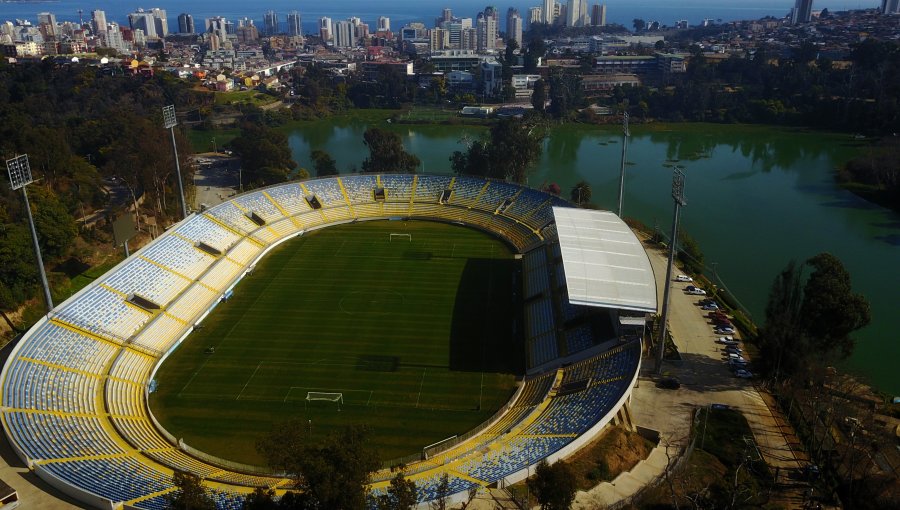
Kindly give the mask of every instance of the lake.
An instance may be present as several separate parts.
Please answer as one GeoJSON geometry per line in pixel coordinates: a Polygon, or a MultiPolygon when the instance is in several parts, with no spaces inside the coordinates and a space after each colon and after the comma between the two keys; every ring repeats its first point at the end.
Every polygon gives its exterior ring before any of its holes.
{"type": "MultiPolygon", "coordinates": [[[[900,278],[900,214],[875,206],[838,187],[832,170],[858,152],[852,136],[773,127],[696,124],[632,126],[623,213],[668,232],[671,227],[672,203],[671,194],[672,160],[685,167],[687,206],[682,209],[681,227],[697,240],[704,252],[709,275],[715,270],[723,284],[760,323],[772,280],[791,259],[800,262],[820,252],[830,252],[839,257],[852,275],[854,289],[867,297],[872,304],[872,324],[857,335],[857,348],[845,366],[887,393],[900,396],[900,378],[896,377],[895,366],[900,359],[900,344],[890,322],[900,311],[897,288],[900,278]]],[[[341,172],[355,171],[368,153],[361,136],[370,122],[399,132],[407,149],[424,161],[420,172],[449,173],[449,155],[463,147],[467,138],[482,136],[484,128],[460,126],[387,124],[384,119],[335,118],[302,124],[289,132],[289,140],[296,162],[311,170],[310,151],[323,149],[334,157],[341,172]]],[[[553,129],[545,142],[543,156],[528,180],[532,187],[555,181],[567,193],[577,181],[584,180],[592,185],[594,202],[606,209],[616,208],[621,146],[620,129],[567,124],[553,129]]]]}

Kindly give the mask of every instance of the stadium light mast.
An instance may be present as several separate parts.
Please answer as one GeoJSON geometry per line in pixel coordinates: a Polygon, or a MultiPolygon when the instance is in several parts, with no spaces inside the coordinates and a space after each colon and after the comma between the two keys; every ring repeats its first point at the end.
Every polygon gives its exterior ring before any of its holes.
{"type": "Polygon", "coordinates": [[[177,124],[177,120],[174,105],[170,105],[163,107],[163,113],[164,127],[170,130],[172,144],[175,162],[180,200],[183,218],[188,217],[188,211],[185,200],[182,181],[175,137],[174,132],[174,128],[177,124]]]}
{"type": "Polygon", "coordinates": [[[627,111],[623,115],[623,136],[622,145],[621,166],[619,183],[618,206],[618,215],[621,220],[623,213],[623,208],[624,190],[627,155],[627,142],[630,135],[629,126],[629,115],[627,111]]]}
{"type": "Polygon", "coordinates": [[[11,186],[13,190],[21,189],[28,218],[32,237],[34,250],[41,279],[48,312],[52,311],[53,307],[53,302],[42,258],[36,230],[27,194],[26,186],[34,181],[33,179],[27,154],[22,154],[6,161],[11,186]]]}
{"type": "Polygon", "coordinates": [[[684,174],[681,167],[675,167],[674,171],[672,189],[672,195],[674,202],[674,212],[666,275],[666,280],[664,292],[659,341],[659,348],[656,359],[655,374],[659,375],[661,374],[667,336],[667,324],[674,257],[676,251],[678,226],[679,220],[680,208],[686,205],[684,194],[684,174]]]}

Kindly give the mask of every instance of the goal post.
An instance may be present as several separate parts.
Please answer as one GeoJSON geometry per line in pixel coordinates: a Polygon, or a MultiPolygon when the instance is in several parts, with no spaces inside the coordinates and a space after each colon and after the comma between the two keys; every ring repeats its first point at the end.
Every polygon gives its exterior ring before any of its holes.
{"type": "Polygon", "coordinates": [[[335,402],[339,404],[343,405],[343,397],[342,393],[338,392],[320,392],[308,391],[305,401],[326,401],[335,402]]]}
{"type": "Polygon", "coordinates": [[[410,242],[412,241],[412,237],[410,233],[390,233],[389,236],[389,241],[392,242],[396,239],[399,241],[406,240],[410,242]]]}

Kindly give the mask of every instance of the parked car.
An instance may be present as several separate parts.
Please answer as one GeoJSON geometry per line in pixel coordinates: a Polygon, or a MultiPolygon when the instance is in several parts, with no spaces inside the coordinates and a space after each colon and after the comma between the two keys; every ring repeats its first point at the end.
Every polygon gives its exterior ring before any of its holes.
{"type": "Polygon", "coordinates": [[[681,275],[677,275],[674,279],[674,281],[681,282],[691,282],[693,281],[692,277],[686,275],[680,274],[681,275]]]}
{"type": "Polygon", "coordinates": [[[733,360],[738,362],[742,362],[746,363],[746,359],[741,356],[740,354],[734,353],[728,353],[727,355],[729,360],[733,360]]]}
{"type": "Polygon", "coordinates": [[[715,304],[718,306],[715,300],[709,298],[705,298],[699,301],[700,306],[704,306],[710,304],[715,304]]]}
{"type": "Polygon", "coordinates": [[[706,295],[706,291],[705,290],[694,287],[693,289],[686,290],[687,293],[693,295],[706,295]]]}
{"type": "Polygon", "coordinates": [[[714,333],[718,335],[730,335],[735,333],[735,329],[733,327],[729,326],[716,326],[714,329],[714,333]]]}
{"type": "Polygon", "coordinates": [[[735,376],[739,378],[743,378],[748,379],[753,377],[752,373],[744,369],[739,369],[735,371],[735,376]]]}
{"type": "Polygon", "coordinates": [[[711,303],[703,304],[702,303],[701,308],[706,311],[717,311],[719,310],[719,306],[714,302],[709,302],[711,303]]]}
{"type": "Polygon", "coordinates": [[[657,387],[664,389],[680,389],[680,383],[678,379],[674,377],[665,377],[667,378],[660,379],[657,384],[657,387]]]}
{"type": "Polygon", "coordinates": [[[747,369],[749,363],[745,360],[741,361],[730,359],[726,362],[731,370],[734,371],[741,369],[747,369]]]}
{"type": "Polygon", "coordinates": [[[719,343],[725,344],[732,343],[736,344],[737,342],[734,338],[733,336],[729,335],[728,336],[724,336],[720,337],[715,340],[718,344],[719,343]]]}
{"type": "Polygon", "coordinates": [[[731,354],[732,353],[740,355],[742,355],[743,351],[738,347],[734,346],[729,346],[724,349],[724,352],[731,354]]]}

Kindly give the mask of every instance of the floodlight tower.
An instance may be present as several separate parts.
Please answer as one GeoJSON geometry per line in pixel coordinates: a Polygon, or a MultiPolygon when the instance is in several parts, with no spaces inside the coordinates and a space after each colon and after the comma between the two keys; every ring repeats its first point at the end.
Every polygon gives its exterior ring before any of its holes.
{"type": "Polygon", "coordinates": [[[183,186],[174,132],[174,128],[177,124],[177,122],[174,105],[169,105],[164,107],[163,108],[163,113],[164,127],[170,130],[176,169],[179,194],[183,218],[187,218],[188,212],[184,196],[183,186]]]}
{"type": "Polygon", "coordinates": [[[672,195],[674,202],[674,213],[672,230],[671,234],[663,302],[659,340],[659,348],[656,360],[655,372],[657,375],[661,374],[664,354],[667,331],[667,323],[674,257],[676,251],[678,226],[679,220],[680,208],[686,205],[684,194],[684,178],[683,167],[677,166],[674,170],[672,189],[672,195]]]}
{"type": "Polygon", "coordinates": [[[13,190],[21,189],[28,218],[38,267],[43,287],[46,304],[49,313],[53,308],[53,302],[42,258],[35,226],[26,190],[26,186],[31,183],[33,179],[27,154],[22,154],[6,161],[10,182],[13,190]]]}
{"type": "Polygon", "coordinates": [[[625,176],[627,156],[627,142],[630,135],[629,128],[629,115],[626,111],[623,115],[623,133],[622,148],[621,165],[619,185],[618,206],[618,214],[619,218],[622,218],[623,212],[623,204],[624,192],[625,176]]]}

